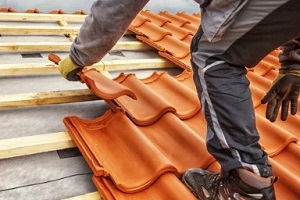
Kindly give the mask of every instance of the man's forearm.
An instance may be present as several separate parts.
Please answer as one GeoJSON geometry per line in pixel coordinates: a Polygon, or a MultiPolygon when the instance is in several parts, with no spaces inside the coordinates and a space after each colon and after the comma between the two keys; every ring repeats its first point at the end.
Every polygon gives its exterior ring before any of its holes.
{"type": "Polygon", "coordinates": [[[107,52],[111,50],[116,43],[122,36],[127,29],[131,22],[143,7],[147,4],[148,0],[97,0],[93,5],[91,9],[91,13],[87,17],[84,22],[81,28],[78,36],[73,43],[70,50],[70,56],[73,62],[77,65],[81,67],[85,66],[89,66],[99,61],[104,57],[107,52]]]}

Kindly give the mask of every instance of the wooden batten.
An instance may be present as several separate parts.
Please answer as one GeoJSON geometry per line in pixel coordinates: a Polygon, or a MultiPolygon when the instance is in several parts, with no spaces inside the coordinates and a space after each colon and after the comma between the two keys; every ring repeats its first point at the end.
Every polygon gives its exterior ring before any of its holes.
{"type": "Polygon", "coordinates": [[[37,106],[55,104],[69,103],[78,102],[98,100],[100,99],[92,93],[89,89],[83,89],[79,90],[74,90],[54,91],[34,93],[17,94],[1,95],[0,98],[0,109],[22,108],[23,107],[37,106]]]}
{"type": "Polygon", "coordinates": [[[30,63],[10,64],[0,64],[0,75],[3,76],[23,75],[27,75],[44,74],[58,73],[58,66],[50,62],[48,63],[30,63]]]}
{"type": "MultiPolygon", "coordinates": [[[[73,42],[31,42],[25,43],[21,42],[23,43],[0,43],[0,52],[48,52],[63,51],[68,52],[72,43],[73,42]]],[[[141,42],[137,41],[120,41],[111,49],[114,50],[137,50],[135,51],[144,50],[148,50],[153,48],[141,42]]]]}
{"type": "Polygon", "coordinates": [[[37,135],[31,136],[23,137],[8,139],[4,139],[0,140],[0,159],[12,158],[13,157],[29,155],[51,151],[52,151],[76,147],[76,145],[67,132],[57,132],[59,133],[54,133],[37,135]]]}
{"type": "Polygon", "coordinates": [[[78,34],[79,30],[79,27],[59,27],[39,26],[10,26],[0,25],[0,34],[15,35],[50,35],[69,34],[78,34]]]}
{"type": "Polygon", "coordinates": [[[34,22],[38,21],[39,22],[49,22],[58,21],[63,20],[61,21],[76,22],[83,22],[86,17],[86,15],[82,15],[66,14],[54,14],[34,13],[7,13],[3,12],[2,14],[0,11],[0,20],[5,21],[25,21],[30,22],[28,21],[34,22]]]}
{"type": "Polygon", "coordinates": [[[101,67],[105,67],[106,70],[111,71],[130,70],[137,69],[135,70],[150,69],[157,69],[170,68],[175,66],[173,63],[163,58],[155,58],[151,59],[136,59],[120,60],[116,60],[102,61],[92,66],[96,68],[101,67]]]}
{"type": "MultiPolygon", "coordinates": [[[[57,27],[43,26],[16,26],[0,25],[0,34],[7,35],[53,35],[70,34],[74,36],[78,34],[79,32],[80,27],[66,26],[57,27]]],[[[124,34],[127,35],[132,34],[132,32],[128,31],[124,34]]],[[[60,21],[59,21],[60,23],[62,22],[60,21]]]]}
{"type": "MultiPolygon", "coordinates": [[[[102,61],[91,66],[100,71],[102,70],[111,71],[123,71],[137,69],[160,69],[174,67],[174,64],[170,62],[163,58],[157,58],[153,59],[140,59],[114,60],[102,61]]],[[[0,76],[28,75],[43,74],[47,74],[58,73],[58,66],[53,63],[49,62],[50,63],[42,63],[10,64],[0,64],[0,76]]]]}

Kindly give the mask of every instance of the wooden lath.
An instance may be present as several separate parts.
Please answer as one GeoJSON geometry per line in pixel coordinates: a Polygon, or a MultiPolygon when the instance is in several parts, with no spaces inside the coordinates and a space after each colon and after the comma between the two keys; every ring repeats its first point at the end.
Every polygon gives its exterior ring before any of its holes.
{"type": "Polygon", "coordinates": [[[17,35],[50,35],[69,34],[78,34],[79,30],[79,27],[71,27],[67,26],[61,27],[39,26],[14,26],[0,25],[0,34],[17,35]]]}
{"type": "MultiPolygon", "coordinates": [[[[162,58],[156,58],[154,59],[140,59],[118,60],[114,60],[102,61],[91,66],[99,70],[103,70],[102,69],[110,71],[130,70],[137,69],[152,69],[169,68],[174,66],[174,64],[162,58]]],[[[48,63],[43,63],[11,64],[0,64],[0,76],[24,75],[47,74],[58,73],[58,66],[50,62],[48,63]]]]}
{"type": "MultiPolygon", "coordinates": [[[[0,52],[46,52],[63,51],[68,52],[72,43],[73,42],[25,42],[27,43],[24,42],[20,43],[0,43],[0,52]]],[[[137,41],[119,41],[113,48],[112,50],[136,50],[134,51],[143,50],[148,50],[153,48],[141,42],[137,41]]]]}
{"type": "MultiPolygon", "coordinates": [[[[59,21],[57,22],[60,26],[61,27],[45,26],[46,25],[40,26],[19,26],[13,25],[15,26],[4,25],[0,25],[0,34],[15,35],[62,35],[67,35],[72,34],[70,35],[75,35],[79,34],[80,26],[69,26],[68,22],[63,21],[59,21]]],[[[125,34],[127,35],[133,33],[130,31],[126,31],[125,34]]]]}
{"type": "Polygon", "coordinates": [[[71,148],[76,146],[74,142],[71,138],[67,132],[59,132],[57,133],[43,134],[31,136],[15,138],[11,139],[4,139],[0,140],[0,159],[12,158],[13,157],[29,155],[51,151],[54,151],[64,149],[71,148]]]}
{"type": "Polygon", "coordinates": [[[88,101],[99,100],[99,98],[92,93],[91,90],[87,89],[79,89],[75,90],[72,90],[54,91],[34,93],[21,94],[17,94],[1,95],[0,98],[0,109],[7,109],[27,107],[46,105],[55,104],[70,103],[88,101]]]}
{"type": "Polygon", "coordinates": [[[47,22],[60,21],[77,22],[82,23],[84,20],[86,16],[86,15],[65,14],[53,14],[35,13],[0,13],[0,20],[3,21],[25,21],[30,22],[28,21],[37,22],[47,22]]]}

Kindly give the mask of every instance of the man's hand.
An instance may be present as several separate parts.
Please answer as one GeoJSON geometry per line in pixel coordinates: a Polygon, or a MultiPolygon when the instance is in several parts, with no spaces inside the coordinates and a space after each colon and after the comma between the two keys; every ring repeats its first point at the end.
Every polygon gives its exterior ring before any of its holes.
{"type": "Polygon", "coordinates": [[[283,74],[279,74],[277,78],[274,82],[272,87],[271,88],[263,98],[261,101],[262,105],[267,103],[266,116],[266,118],[273,122],[275,121],[281,105],[281,120],[285,121],[287,119],[288,115],[289,107],[290,109],[290,113],[294,116],[297,112],[298,102],[298,98],[300,90],[300,77],[296,72],[296,75],[292,73],[290,73],[285,75],[283,74]]]}
{"type": "Polygon", "coordinates": [[[80,81],[81,79],[78,74],[78,73],[82,71],[82,68],[78,66],[73,63],[69,56],[64,59],[60,60],[58,64],[59,66],[58,70],[62,75],[65,78],[70,81],[80,81]]]}

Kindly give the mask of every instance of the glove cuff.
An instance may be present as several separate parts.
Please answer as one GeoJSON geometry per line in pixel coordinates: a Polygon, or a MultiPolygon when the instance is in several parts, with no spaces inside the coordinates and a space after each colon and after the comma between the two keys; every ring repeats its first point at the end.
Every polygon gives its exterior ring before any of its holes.
{"type": "Polygon", "coordinates": [[[276,83],[282,78],[286,75],[294,75],[299,77],[300,79],[300,70],[280,70],[276,78],[273,82],[272,85],[274,85],[276,83]]]}
{"type": "Polygon", "coordinates": [[[285,75],[289,74],[297,76],[300,76],[300,70],[293,69],[291,70],[284,69],[280,69],[279,73],[285,75]]]}
{"type": "Polygon", "coordinates": [[[74,63],[71,59],[69,55],[68,57],[67,57],[59,62],[59,66],[58,69],[60,73],[61,73],[64,78],[68,79],[68,74],[78,68],[81,68],[75,64],[74,63]]]}

